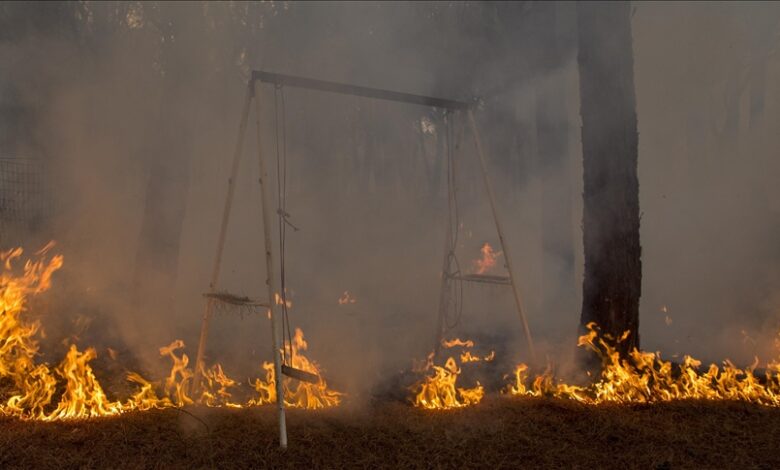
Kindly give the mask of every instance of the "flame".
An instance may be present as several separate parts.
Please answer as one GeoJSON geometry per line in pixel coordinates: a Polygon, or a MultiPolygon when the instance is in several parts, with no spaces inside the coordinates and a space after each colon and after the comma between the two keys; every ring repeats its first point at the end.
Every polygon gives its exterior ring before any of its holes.
{"type": "Polygon", "coordinates": [[[480,250],[481,254],[481,258],[473,261],[474,267],[476,274],[484,274],[488,272],[493,268],[494,268],[497,262],[497,258],[502,255],[502,252],[495,252],[491,245],[486,242],[480,250]]]}
{"type": "Polygon", "coordinates": [[[273,363],[265,362],[261,365],[266,373],[266,377],[264,381],[260,379],[256,379],[254,384],[256,392],[258,393],[258,397],[249,401],[249,405],[262,405],[274,403],[276,402],[275,375],[273,363]]]}
{"type": "Polygon", "coordinates": [[[98,356],[94,348],[88,348],[81,354],[75,345],[71,345],[66,357],[56,371],[60,376],[66,380],[66,386],[65,391],[56,409],[50,414],[46,416],[47,420],[70,418],[85,418],[115,415],[124,410],[121,402],[114,402],[109,400],[95,377],[89,362],[98,356]]]}
{"type": "Polygon", "coordinates": [[[27,261],[20,276],[14,273],[14,262],[21,257],[24,250],[18,248],[0,253],[0,260],[3,264],[3,271],[0,275],[0,378],[10,379],[12,383],[9,398],[0,403],[0,411],[22,417],[44,418],[46,414],[45,408],[51,403],[56,389],[57,379],[47,365],[34,363],[38,350],[38,344],[35,338],[40,329],[39,322],[26,322],[21,315],[26,309],[27,295],[42,293],[49,288],[52,274],[62,266],[62,256],[56,256],[47,261],[43,257],[37,261],[27,261]]]}
{"type": "MultiPolygon", "coordinates": [[[[701,362],[689,356],[684,356],[682,363],[677,366],[661,358],[660,353],[644,352],[634,348],[627,357],[622,359],[613,342],[606,337],[599,337],[596,325],[592,323],[588,325],[588,332],[579,338],[578,345],[594,351],[601,358],[603,365],[600,377],[591,385],[583,386],[556,383],[549,369],[534,379],[530,389],[526,385],[528,377],[526,364],[517,365],[514,374],[514,382],[508,386],[507,392],[512,395],[551,396],[569,399],[589,404],[610,403],[649,403],[685,399],[736,400],[765,405],[780,406],[780,361],[776,360],[769,363],[763,379],[753,374],[759,360],[747,368],[738,368],[726,359],[722,367],[712,363],[705,371],[700,368],[701,362]]],[[[624,341],[628,335],[624,333],[616,342],[624,341]]]]}
{"type": "Polygon", "coordinates": [[[178,356],[174,353],[185,346],[183,340],[175,340],[170,344],[159,349],[160,356],[169,356],[173,362],[170,372],[164,383],[164,391],[171,399],[176,406],[183,406],[187,404],[191,404],[195,401],[188,396],[191,381],[194,375],[193,371],[187,367],[189,362],[189,357],[185,354],[178,356]]]}
{"type": "Polygon", "coordinates": [[[236,387],[239,383],[225,375],[220,364],[215,364],[212,368],[203,370],[203,377],[205,382],[200,401],[208,406],[214,407],[223,405],[228,407],[241,408],[241,404],[232,401],[232,395],[229,390],[236,387]]]}
{"type": "MultiPolygon", "coordinates": [[[[64,265],[62,256],[48,254],[55,244],[51,243],[36,253],[37,259],[20,263],[23,252],[21,248],[0,252],[0,381],[5,387],[0,398],[0,413],[21,418],[47,421],[111,416],[130,411],[201,404],[207,406],[243,407],[268,404],[277,401],[274,365],[263,363],[264,378],[254,381],[255,397],[245,402],[234,398],[233,393],[241,384],[228,376],[220,364],[204,367],[196,375],[184,350],[184,341],[177,340],[159,350],[161,356],[170,359],[172,364],[168,375],[158,382],[151,381],[132,371],[126,379],[138,388],[125,402],[111,398],[101,385],[90,364],[98,355],[92,347],[81,349],[69,343],[67,353],[56,367],[36,361],[39,350],[38,340],[43,334],[40,323],[26,318],[28,298],[49,290],[54,273],[64,265]],[[195,375],[202,377],[199,384],[194,383],[195,375]]],[[[521,363],[515,368],[512,382],[506,390],[510,395],[564,398],[588,404],[611,403],[651,403],[682,399],[737,400],[780,407],[780,357],[768,363],[763,374],[757,374],[758,359],[750,366],[741,369],[727,360],[720,366],[713,364],[704,369],[700,361],[686,355],[680,365],[663,360],[660,354],[633,349],[625,358],[620,356],[617,346],[628,338],[628,331],[616,339],[599,333],[596,325],[591,323],[586,334],[579,338],[578,345],[597,353],[603,364],[602,371],[593,383],[586,385],[568,384],[556,378],[551,367],[531,379],[527,365],[521,363]]],[[[478,404],[486,393],[478,381],[473,388],[458,387],[463,365],[494,360],[495,352],[482,356],[473,353],[474,341],[455,339],[441,342],[444,348],[462,348],[459,354],[447,358],[443,365],[436,364],[433,352],[414,369],[424,377],[414,386],[413,405],[428,409],[458,408],[478,404]]],[[[328,388],[318,365],[304,354],[308,347],[301,329],[295,329],[295,335],[283,350],[292,352],[288,359],[292,367],[315,374],[320,378],[313,384],[283,377],[284,402],[290,407],[314,409],[339,405],[344,394],[328,388]]],[[[109,355],[116,360],[116,353],[109,348],[109,355]]],[[[779,334],[775,341],[780,351],[779,334]]]]}
{"type": "Polygon", "coordinates": [[[127,409],[134,409],[143,411],[155,408],[162,408],[174,406],[168,397],[159,398],[154,390],[154,385],[135,372],[130,372],[127,376],[127,380],[140,386],[139,390],[129,399],[127,409]]]}
{"type": "MultiPolygon", "coordinates": [[[[278,306],[283,304],[288,308],[292,308],[292,301],[285,295],[284,299],[277,293],[274,294],[275,302],[278,306]]],[[[269,314],[270,316],[270,311],[269,314]]]]}
{"type": "MultiPolygon", "coordinates": [[[[328,388],[326,383],[321,374],[318,364],[308,359],[302,352],[307,349],[308,345],[300,328],[296,328],[290,345],[292,353],[290,355],[291,367],[315,374],[319,377],[318,382],[313,384],[285,377],[283,380],[284,402],[286,406],[294,408],[315,409],[336,406],[341,403],[341,398],[344,394],[328,388]]],[[[273,364],[264,361],[263,368],[266,372],[266,380],[256,379],[255,384],[255,389],[258,393],[258,397],[250,402],[258,405],[276,402],[277,398],[275,386],[276,378],[273,364]]]]}
{"type": "Polygon", "coordinates": [[[464,351],[460,356],[461,363],[476,362],[478,362],[482,359],[478,356],[474,356],[470,351],[464,351]]]}
{"type": "Polygon", "coordinates": [[[460,340],[459,338],[455,338],[451,340],[443,340],[442,345],[446,348],[450,348],[458,346],[468,348],[474,348],[474,343],[470,340],[460,340]]]}
{"type": "Polygon", "coordinates": [[[96,358],[97,354],[94,348],[87,348],[83,353],[72,343],[62,362],[54,370],[46,363],[37,364],[35,360],[39,349],[35,336],[40,333],[40,323],[26,321],[22,314],[26,312],[28,296],[40,294],[50,288],[52,276],[63,264],[63,257],[58,254],[47,259],[48,252],[55,244],[51,242],[36,253],[39,259],[26,261],[20,274],[16,272],[14,264],[23,255],[23,249],[17,248],[0,253],[0,259],[4,268],[0,278],[0,377],[11,383],[7,399],[0,401],[0,412],[28,419],[52,420],[67,419],[79,419],[115,415],[127,409],[130,405],[109,399],[94,374],[89,362],[96,358]],[[59,393],[58,400],[55,405],[54,399],[59,393]]]}
{"type": "MultiPolygon", "coordinates": [[[[3,268],[0,274],[0,380],[8,386],[0,399],[0,413],[26,419],[46,420],[81,419],[115,415],[132,410],[144,411],[154,408],[179,407],[195,403],[211,406],[241,407],[267,403],[275,400],[273,366],[264,363],[267,384],[264,390],[260,385],[263,381],[257,380],[254,389],[266,392],[242,405],[233,398],[232,391],[241,384],[227,376],[220,364],[202,368],[200,384],[193,384],[195,373],[189,366],[189,357],[181,351],[185,346],[183,341],[177,340],[159,350],[161,356],[169,358],[172,362],[170,373],[159,383],[155,383],[134,372],[127,374],[127,380],[139,388],[125,401],[111,400],[99,382],[90,364],[97,356],[96,350],[90,347],[82,351],[74,344],[69,344],[68,351],[59,365],[54,368],[45,363],[35,363],[39,348],[37,338],[42,335],[40,323],[24,319],[29,296],[40,294],[50,288],[52,276],[64,263],[61,255],[48,256],[48,252],[54,246],[52,242],[36,253],[39,259],[26,261],[20,273],[15,266],[24,253],[21,248],[0,252],[0,264],[3,268]]],[[[285,378],[285,401],[290,406],[305,408],[317,408],[339,405],[342,394],[329,389],[321,377],[318,384],[292,384],[285,378]]],[[[293,366],[320,375],[318,366],[300,353],[308,347],[299,328],[293,340],[293,366]]],[[[109,354],[115,361],[117,352],[109,348],[109,354]]]]}
{"type": "Polygon", "coordinates": [[[478,362],[482,361],[487,362],[492,361],[495,357],[495,351],[492,351],[487,355],[483,357],[472,355],[471,351],[467,351],[463,352],[460,356],[461,363],[478,362]]]}
{"type": "Polygon", "coordinates": [[[339,297],[338,302],[339,305],[353,304],[356,303],[356,298],[349,293],[349,291],[344,291],[344,293],[339,297]]]}
{"type": "MultiPolygon", "coordinates": [[[[253,385],[258,395],[244,403],[240,403],[234,400],[232,390],[238,387],[240,383],[229,377],[218,363],[209,368],[204,367],[201,371],[201,382],[198,387],[200,393],[195,399],[192,395],[194,372],[188,367],[189,359],[186,354],[177,355],[177,351],[185,346],[182,340],[176,340],[169,345],[160,349],[160,354],[169,357],[173,363],[169,374],[164,383],[164,398],[157,398],[150,383],[136,374],[129,378],[143,387],[132,399],[140,410],[154,407],[183,406],[196,403],[212,407],[223,406],[237,408],[275,403],[277,398],[275,386],[276,380],[273,363],[265,362],[261,365],[265,373],[265,379],[257,378],[253,385]]],[[[317,364],[309,359],[302,353],[308,348],[302,330],[298,328],[292,340],[292,367],[316,374],[319,378],[318,383],[314,384],[285,378],[283,383],[286,406],[307,409],[316,409],[339,405],[343,394],[328,388],[317,364]]]]}
{"type": "MultiPolygon", "coordinates": [[[[434,353],[430,353],[424,363],[415,365],[413,371],[424,374],[433,373],[425,376],[411,388],[414,393],[413,404],[417,407],[440,410],[464,407],[479,403],[484,395],[484,389],[478,380],[473,388],[467,388],[457,387],[457,383],[461,370],[453,356],[446,359],[444,366],[434,365],[434,353]]],[[[472,348],[474,345],[473,341],[456,339],[441,342],[445,348],[455,347],[472,348]]],[[[480,357],[473,355],[471,351],[467,350],[460,354],[461,364],[480,362],[480,357]]]]}

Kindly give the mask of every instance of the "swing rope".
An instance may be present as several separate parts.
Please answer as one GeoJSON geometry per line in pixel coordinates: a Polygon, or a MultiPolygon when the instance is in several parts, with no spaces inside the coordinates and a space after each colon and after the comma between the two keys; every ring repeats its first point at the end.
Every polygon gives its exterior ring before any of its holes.
{"type": "Polygon", "coordinates": [[[447,170],[448,218],[451,222],[449,229],[451,233],[450,237],[451,243],[448,255],[447,276],[453,281],[454,289],[447,303],[453,305],[453,312],[451,316],[449,307],[445,311],[444,321],[445,332],[454,329],[459,323],[462,316],[463,304],[463,282],[461,278],[461,268],[456,253],[456,248],[458,243],[460,223],[460,217],[457,199],[457,183],[454,163],[455,153],[453,148],[459,149],[460,136],[455,136],[454,115],[449,109],[445,115],[447,170]],[[454,271],[449,270],[454,267],[454,271]]]}
{"type": "Polygon", "coordinates": [[[276,85],[274,92],[275,145],[277,165],[277,208],[279,234],[280,272],[280,291],[282,318],[282,336],[283,340],[282,363],[292,367],[294,350],[292,344],[292,337],[289,319],[286,282],[285,262],[286,228],[289,224],[295,231],[299,230],[287,220],[289,216],[286,210],[287,155],[286,122],[286,110],[284,89],[282,85],[276,85]]]}

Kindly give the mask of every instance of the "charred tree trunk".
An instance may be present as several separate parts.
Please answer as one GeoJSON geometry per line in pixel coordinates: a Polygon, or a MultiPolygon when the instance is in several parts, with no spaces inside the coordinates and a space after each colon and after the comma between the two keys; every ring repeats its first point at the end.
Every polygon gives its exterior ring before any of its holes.
{"type": "Polygon", "coordinates": [[[631,334],[619,347],[623,353],[638,345],[638,310],[641,291],[641,268],[640,223],[637,168],[638,154],[638,139],[633,70],[630,4],[621,2],[599,2],[577,4],[579,50],[578,55],[580,82],[584,184],[583,234],[585,260],[581,327],[592,321],[598,324],[602,332],[617,337],[627,330],[631,334]]]}

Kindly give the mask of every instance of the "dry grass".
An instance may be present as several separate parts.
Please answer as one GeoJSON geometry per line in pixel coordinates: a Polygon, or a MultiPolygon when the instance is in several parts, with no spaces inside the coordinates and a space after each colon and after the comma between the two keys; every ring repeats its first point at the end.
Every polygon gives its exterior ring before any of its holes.
{"type": "Polygon", "coordinates": [[[681,402],[649,406],[604,406],[590,407],[554,400],[491,398],[476,407],[448,412],[424,412],[399,403],[381,403],[363,410],[338,409],[321,412],[293,411],[289,413],[290,447],[285,453],[277,449],[274,409],[267,407],[244,410],[218,409],[187,409],[197,417],[175,410],[163,410],[88,421],[60,423],[23,422],[16,419],[0,418],[0,468],[208,468],[291,467],[300,468],[450,468],[454,467],[517,468],[780,468],[780,410],[738,403],[681,402]]]}

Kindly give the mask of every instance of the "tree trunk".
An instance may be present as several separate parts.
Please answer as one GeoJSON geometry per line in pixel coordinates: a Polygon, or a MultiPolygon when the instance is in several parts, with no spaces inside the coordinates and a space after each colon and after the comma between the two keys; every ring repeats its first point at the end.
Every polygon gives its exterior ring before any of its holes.
{"type": "Polygon", "coordinates": [[[162,48],[161,54],[164,71],[159,119],[159,131],[150,162],[145,204],[133,278],[134,301],[139,309],[156,314],[173,309],[173,293],[177,277],[181,233],[185,214],[189,183],[190,141],[197,134],[198,116],[204,115],[203,109],[199,107],[204,95],[202,87],[209,72],[207,59],[200,56],[200,49],[196,47],[197,35],[204,30],[202,13],[192,6],[183,16],[178,5],[166,5],[161,11],[161,16],[168,26],[162,31],[170,39],[162,48]]]}
{"type": "Polygon", "coordinates": [[[621,2],[599,2],[577,4],[579,50],[578,57],[580,80],[584,182],[583,238],[585,259],[581,326],[595,321],[603,332],[618,338],[625,330],[631,333],[618,349],[623,353],[638,345],[638,310],[641,291],[641,251],[639,233],[640,224],[637,167],[638,155],[638,139],[633,70],[630,4],[621,2]]]}

